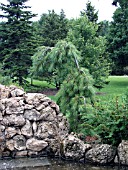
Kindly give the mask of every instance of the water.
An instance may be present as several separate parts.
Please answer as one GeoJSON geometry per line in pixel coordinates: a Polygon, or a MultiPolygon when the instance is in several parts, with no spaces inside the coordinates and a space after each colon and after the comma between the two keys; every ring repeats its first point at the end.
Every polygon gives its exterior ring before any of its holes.
{"type": "Polygon", "coordinates": [[[115,167],[109,166],[97,166],[85,164],[79,163],[68,161],[63,161],[59,159],[49,159],[45,157],[41,157],[43,158],[28,158],[12,159],[0,160],[0,170],[128,170],[128,167],[123,167],[113,166],[115,167]]]}

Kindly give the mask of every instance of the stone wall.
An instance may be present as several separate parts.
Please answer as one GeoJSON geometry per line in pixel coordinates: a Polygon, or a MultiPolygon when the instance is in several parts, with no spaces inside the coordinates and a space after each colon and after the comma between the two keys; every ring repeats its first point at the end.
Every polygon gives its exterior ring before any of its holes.
{"type": "Polygon", "coordinates": [[[7,86],[0,85],[0,158],[7,157],[41,156],[42,155],[48,156],[50,155],[55,156],[59,156],[66,159],[81,161],[99,164],[106,164],[115,163],[124,165],[128,165],[128,141],[124,141],[116,148],[110,145],[106,144],[88,144],[78,138],[76,134],[69,134],[69,125],[66,118],[59,110],[59,106],[44,94],[36,93],[25,93],[23,89],[18,88],[15,86],[5,87],[7,86]]]}
{"type": "Polygon", "coordinates": [[[20,156],[45,155],[53,153],[55,155],[59,155],[60,151],[60,146],[61,142],[68,134],[68,123],[66,119],[60,112],[59,108],[56,103],[43,94],[34,93],[30,93],[26,94],[22,89],[17,88],[14,86],[7,87],[0,84],[0,153],[1,157],[6,156],[11,156],[15,157],[20,156]]]}

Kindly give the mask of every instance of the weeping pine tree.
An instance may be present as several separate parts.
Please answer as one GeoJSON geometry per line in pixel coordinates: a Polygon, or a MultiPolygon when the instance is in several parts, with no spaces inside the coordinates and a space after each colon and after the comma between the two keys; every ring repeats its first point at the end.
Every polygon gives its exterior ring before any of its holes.
{"type": "Polygon", "coordinates": [[[43,76],[45,76],[49,73],[51,81],[55,83],[57,89],[58,87],[59,91],[57,98],[58,98],[57,104],[58,103],[62,112],[68,117],[71,131],[80,132],[80,127],[83,122],[83,118],[82,118],[84,114],[87,114],[87,108],[90,104],[92,107],[94,100],[94,90],[93,86],[94,82],[92,77],[89,73],[88,69],[87,69],[80,67],[79,62],[80,64],[81,58],[80,53],[72,43],[61,40],[53,48],[49,47],[40,47],[37,52],[32,58],[33,62],[33,65],[31,70],[33,75],[40,76],[40,72],[43,76]]]}
{"type": "Polygon", "coordinates": [[[46,79],[49,83],[53,82],[55,85],[57,89],[59,89],[61,84],[65,80],[67,76],[76,65],[75,62],[75,58],[79,63],[80,59],[80,53],[71,42],[67,42],[63,40],[61,40],[54,46],[56,47],[47,47],[43,46],[38,48],[37,52],[35,54],[32,58],[33,64],[31,68],[31,72],[33,76],[42,76],[45,81],[46,79]]]}
{"type": "Polygon", "coordinates": [[[84,68],[74,68],[70,74],[68,74],[67,78],[66,78],[61,87],[58,94],[58,99],[57,103],[58,103],[63,114],[64,113],[66,115],[69,121],[70,125],[70,130],[75,132],[80,133],[81,131],[81,125],[83,122],[82,118],[84,114],[87,114],[87,110],[88,106],[92,106],[94,101],[94,95],[95,91],[93,85],[93,81],[94,83],[92,76],[90,75],[88,70],[84,68]]]}
{"type": "Polygon", "coordinates": [[[3,65],[4,75],[10,75],[11,79],[13,79],[13,81],[17,81],[21,86],[25,81],[26,76],[27,78],[28,73],[28,69],[31,65],[31,58],[30,56],[34,53],[34,49],[36,44],[36,40],[34,39],[32,27],[32,21],[30,21],[31,18],[35,16],[35,14],[33,14],[27,9],[31,7],[25,6],[25,2],[27,2],[27,0],[9,0],[7,2],[9,3],[5,4],[0,3],[0,8],[3,12],[3,13],[0,17],[6,19],[5,21],[2,25],[2,27],[0,31],[1,39],[0,47],[1,51],[1,56],[3,65]]]}

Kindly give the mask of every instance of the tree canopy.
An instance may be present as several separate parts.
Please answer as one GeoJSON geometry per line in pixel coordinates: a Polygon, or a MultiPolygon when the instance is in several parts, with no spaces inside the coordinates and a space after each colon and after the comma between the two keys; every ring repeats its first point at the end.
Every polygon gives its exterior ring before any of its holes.
{"type": "Polygon", "coordinates": [[[106,40],[104,37],[98,36],[97,35],[98,25],[92,22],[90,22],[86,16],[86,15],[72,21],[72,23],[71,28],[68,34],[67,41],[70,41],[76,46],[77,50],[81,52],[81,60],[80,65],[81,67],[89,69],[90,74],[92,75],[95,81],[95,86],[100,88],[103,87],[107,77],[108,77],[109,73],[110,66],[108,58],[106,52],[105,54],[106,48],[106,40]]]}
{"type": "Polygon", "coordinates": [[[95,22],[95,24],[98,20],[98,11],[95,11],[97,10],[93,7],[95,6],[92,6],[91,2],[88,0],[88,2],[86,4],[86,10],[85,8],[82,12],[81,10],[81,16],[82,16],[86,15],[91,22],[95,22]]]}
{"type": "Polygon", "coordinates": [[[36,76],[41,75],[46,80],[55,84],[57,89],[59,89],[62,83],[66,78],[69,73],[75,68],[79,67],[78,64],[78,63],[80,59],[80,53],[75,47],[72,43],[61,40],[53,48],[42,46],[44,47],[39,47],[39,48],[35,54],[32,58],[33,62],[33,65],[31,69],[32,74],[36,76]]]}
{"type": "Polygon", "coordinates": [[[50,11],[49,9],[48,13],[43,13],[40,19],[37,24],[38,33],[41,38],[41,46],[47,46],[54,47],[56,43],[60,40],[64,40],[62,39],[66,38],[68,30],[68,20],[67,20],[64,12],[62,9],[59,15],[55,13],[55,11],[54,10],[50,11]]]}
{"type": "Polygon", "coordinates": [[[113,16],[113,20],[111,23],[109,32],[108,37],[108,50],[110,55],[108,56],[112,59],[114,66],[113,64],[112,73],[115,74],[120,75],[125,74],[126,71],[124,70],[128,70],[128,35],[128,2],[124,1],[119,1],[120,3],[120,7],[117,8],[113,16]]]}
{"type": "Polygon", "coordinates": [[[30,13],[32,12],[26,9],[30,7],[25,6],[25,2],[27,2],[27,0],[8,0],[8,4],[1,4],[0,8],[3,12],[3,13],[0,17],[4,18],[8,21],[3,22],[0,30],[0,34],[1,44],[0,42],[1,55],[3,66],[4,74],[6,75],[10,75],[10,76],[13,80],[14,81],[18,81],[20,85],[24,83],[24,78],[26,78],[28,74],[28,69],[31,65],[31,56],[34,52],[35,44],[36,46],[36,41],[34,38],[31,23],[33,22],[29,20],[36,15],[30,13]]]}

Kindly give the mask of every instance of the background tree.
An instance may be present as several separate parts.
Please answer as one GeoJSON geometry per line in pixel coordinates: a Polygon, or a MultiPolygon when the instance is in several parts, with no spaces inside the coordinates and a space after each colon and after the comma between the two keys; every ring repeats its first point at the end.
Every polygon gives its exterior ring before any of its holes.
{"type": "Polygon", "coordinates": [[[56,14],[54,10],[50,11],[49,9],[48,14],[44,13],[44,15],[43,13],[39,21],[38,20],[39,35],[42,37],[42,41],[41,46],[45,46],[54,47],[56,43],[60,40],[62,40],[67,36],[68,28],[68,20],[66,18],[65,14],[63,10],[61,10],[60,15],[56,14]]]}
{"type": "Polygon", "coordinates": [[[110,29],[109,33],[107,39],[108,37],[108,50],[110,54],[109,56],[112,60],[114,64],[112,70],[112,74],[121,75],[125,74],[125,71],[128,65],[128,29],[127,25],[128,17],[128,2],[126,1],[120,1],[120,7],[117,8],[113,16],[113,21],[111,22],[110,29]]]}
{"type": "Polygon", "coordinates": [[[90,74],[92,75],[95,81],[95,86],[100,88],[103,87],[104,83],[106,83],[106,78],[108,77],[110,69],[109,66],[110,65],[106,54],[105,52],[106,48],[106,40],[104,37],[98,36],[97,38],[97,32],[98,26],[94,23],[89,21],[87,17],[85,16],[84,16],[72,21],[72,25],[70,30],[68,34],[67,41],[69,41],[73,43],[76,46],[77,50],[81,52],[81,59],[80,66],[85,68],[89,69],[90,74]]]}
{"type": "Polygon", "coordinates": [[[35,16],[35,15],[31,13],[31,11],[25,9],[30,8],[26,6],[25,7],[25,2],[27,2],[27,0],[8,0],[8,4],[1,4],[0,8],[3,12],[3,15],[0,16],[3,17],[7,19],[7,21],[3,23],[3,25],[1,31],[2,37],[2,41],[0,45],[2,62],[3,62],[3,66],[4,74],[6,75],[10,75],[10,76],[13,80],[14,81],[18,81],[20,85],[24,83],[24,78],[26,78],[28,74],[28,69],[31,65],[31,57],[29,57],[33,54],[34,50],[33,50],[36,43],[35,39],[33,37],[33,33],[30,19],[35,16]]]}
{"type": "Polygon", "coordinates": [[[95,11],[97,10],[93,7],[95,6],[92,6],[91,2],[88,0],[88,2],[86,4],[86,10],[85,8],[82,12],[81,10],[81,16],[87,15],[86,16],[88,17],[89,21],[94,22],[96,23],[98,20],[98,11],[95,11]]]}
{"type": "Polygon", "coordinates": [[[105,36],[105,38],[108,34],[110,24],[109,21],[103,20],[105,21],[101,21],[98,23],[98,27],[97,34],[99,36],[105,36]]]}

